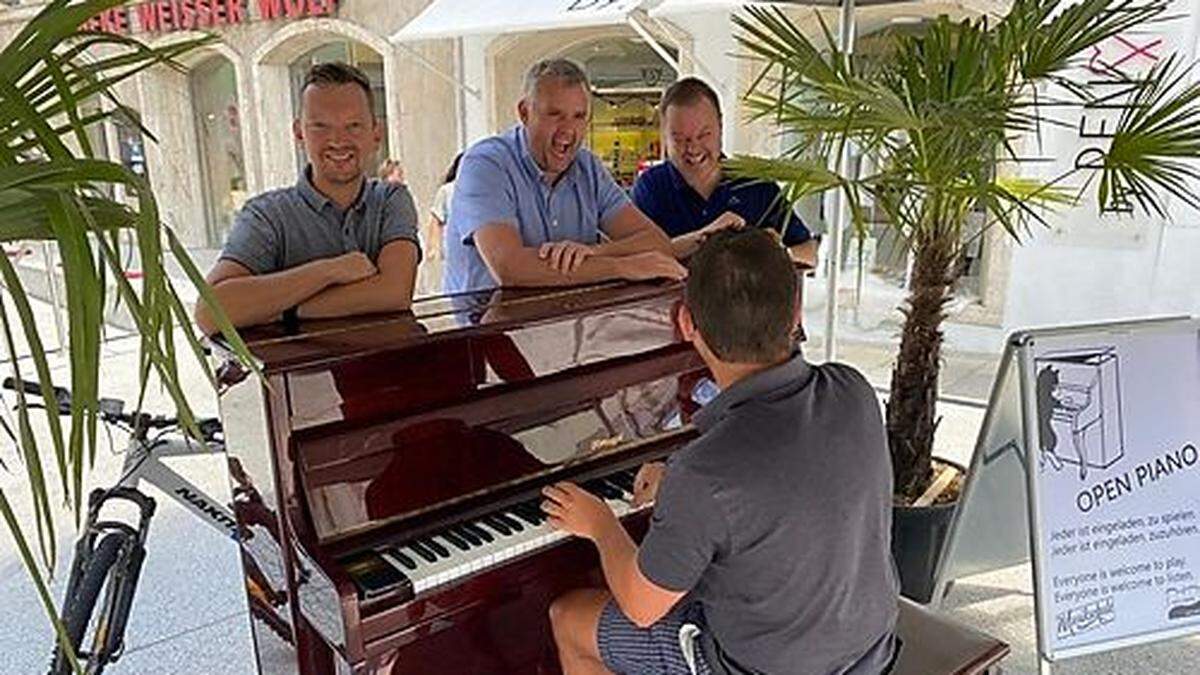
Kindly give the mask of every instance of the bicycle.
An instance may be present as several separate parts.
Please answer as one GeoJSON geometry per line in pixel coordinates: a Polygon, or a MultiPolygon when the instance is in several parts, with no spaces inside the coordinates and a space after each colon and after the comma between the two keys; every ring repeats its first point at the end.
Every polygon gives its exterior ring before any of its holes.
{"type": "MultiPolygon", "coordinates": [[[[162,462],[163,458],[217,454],[224,456],[224,442],[219,419],[198,419],[199,440],[186,435],[176,417],[124,412],[124,401],[102,397],[98,403],[98,417],[102,423],[126,431],[130,436],[119,481],[111,487],[94,489],[89,495],[86,521],[76,545],[61,612],[66,635],[86,674],[97,675],[120,659],[124,649],[124,636],[144,558],[150,522],[156,508],[156,501],[137,488],[143,480],[171,497],[198,518],[244,547],[255,537],[248,529],[240,527],[231,508],[214,499],[162,462]],[[101,518],[101,510],[113,500],[128,502],[137,508],[136,523],[101,518]],[[101,591],[106,588],[99,613],[93,617],[101,591]],[[90,641],[84,642],[88,627],[94,624],[90,641]]],[[[253,556],[243,556],[250,611],[285,640],[292,641],[290,623],[276,610],[286,602],[253,562],[253,556]]],[[[52,399],[46,397],[36,382],[23,381],[22,390],[57,408],[59,415],[70,415],[71,393],[63,387],[54,387],[52,399]]],[[[240,495],[245,503],[254,503],[256,494],[234,461],[230,464],[236,504],[240,495]]],[[[66,675],[74,672],[63,647],[56,640],[49,675],[66,675]]],[[[268,518],[259,518],[272,537],[278,537],[268,518]]],[[[3,388],[16,390],[15,379],[5,378],[3,388]]]]}

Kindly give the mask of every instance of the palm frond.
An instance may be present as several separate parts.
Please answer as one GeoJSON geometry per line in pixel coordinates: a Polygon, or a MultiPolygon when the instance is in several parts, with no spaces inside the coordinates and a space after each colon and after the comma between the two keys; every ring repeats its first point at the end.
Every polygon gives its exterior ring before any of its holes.
{"type": "MultiPolygon", "coordinates": [[[[61,258],[68,324],[67,336],[72,398],[69,425],[63,425],[56,410],[46,409],[54,460],[47,462],[34,435],[25,394],[18,390],[17,429],[32,505],[31,524],[18,522],[7,496],[0,488],[0,510],[61,638],[63,633],[43,581],[43,571],[54,569],[56,530],[51,495],[58,490],[79,522],[85,476],[94,459],[97,445],[98,372],[107,284],[114,283],[117,300],[127,309],[141,335],[139,407],[151,375],[166,389],[186,430],[199,434],[179,378],[175,340],[181,330],[193,354],[203,363],[201,343],[167,274],[163,237],[169,238],[172,254],[214,307],[213,296],[173,234],[160,223],[156,201],[146,181],[120,164],[99,159],[87,131],[119,114],[141,125],[112,92],[117,84],[151,68],[178,68],[177,58],[209,41],[209,37],[151,49],[135,39],[81,30],[85,21],[125,0],[52,0],[0,52],[0,241],[53,240],[61,258]],[[136,248],[143,277],[137,289],[125,277],[123,252],[136,248]],[[121,186],[133,205],[112,200],[112,187],[121,186]],[[35,530],[40,556],[33,556],[25,528],[35,530]]],[[[44,390],[52,388],[48,359],[30,301],[10,260],[0,255],[0,277],[11,305],[0,301],[0,328],[10,354],[15,354],[14,330],[19,328],[29,346],[34,375],[44,390]]],[[[217,322],[239,356],[250,363],[250,355],[225,315],[218,311],[217,322]]],[[[11,364],[14,379],[28,378],[14,357],[11,364]]]]}
{"type": "Polygon", "coordinates": [[[914,272],[891,399],[899,413],[888,421],[898,485],[921,487],[924,477],[901,472],[927,469],[934,425],[921,422],[936,394],[940,326],[965,247],[975,236],[972,218],[984,217],[983,231],[998,225],[1013,239],[1024,239],[1033,224],[1045,224],[1048,210],[1076,206],[1079,192],[1065,187],[1067,177],[1082,174],[1086,190],[1095,174],[1101,207],[1132,206],[1165,216],[1164,196],[1172,195],[1200,209],[1195,187],[1200,179],[1200,84],[1186,82],[1187,69],[1170,60],[1135,83],[1111,68],[1107,79],[1129,85],[1133,93],[1108,149],[1093,161],[1049,182],[1001,173],[1020,166],[1019,141],[1041,133],[1043,125],[1075,127],[1061,113],[1098,100],[1075,69],[1114,36],[1165,18],[1171,0],[1014,0],[1010,12],[998,21],[983,18],[954,21],[942,16],[923,26],[920,33],[895,33],[886,56],[864,66],[835,46],[822,22],[826,43],[818,46],[778,10],[752,9],[736,20],[742,52],[762,69],[745,99],[752,118],[776,123],[791,141],[777,161],[738,157],[731,165],[738,174],[780,182],[788,196],[840,189],[855,209],[870,199],[903,249],[913,254],[914,272]],[[851,146],[873,174],[838,175],[834,169],[851,146]]]}

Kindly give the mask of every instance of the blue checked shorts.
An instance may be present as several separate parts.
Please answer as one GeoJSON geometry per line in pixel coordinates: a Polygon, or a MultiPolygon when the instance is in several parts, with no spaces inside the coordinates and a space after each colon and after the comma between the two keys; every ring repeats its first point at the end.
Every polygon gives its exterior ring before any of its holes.
{"type": "Polygon", "coordinates": [[[699,639],[700,632],[706,629],[699,603],[683,601],[657,622],[648,628],[639,628],[626,617],[613,600],[609,600],[600,617],[597,637],[599,653],[606,667],[618,675],[711,675],[711,670],[704,658],[699,639]]]}

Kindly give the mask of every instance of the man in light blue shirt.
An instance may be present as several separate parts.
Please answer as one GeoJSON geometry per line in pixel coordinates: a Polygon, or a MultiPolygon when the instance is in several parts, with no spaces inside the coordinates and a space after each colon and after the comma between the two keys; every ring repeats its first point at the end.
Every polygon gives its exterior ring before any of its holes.
{"type": "Polygon", "coordinates": [[[527,73],[518,112],[521,123],[500,135],[484,139],[468,149],[461,162],[447,226],[445,292],[454,293],[488,289],[498,286],[560,286],[614,279],[682,279],[687,272],[671,255],[670,241],[626,196],[596,157],[582,146],[589,114],[589,86],[581,67],[563,58],[536,63],[527,73]]]}

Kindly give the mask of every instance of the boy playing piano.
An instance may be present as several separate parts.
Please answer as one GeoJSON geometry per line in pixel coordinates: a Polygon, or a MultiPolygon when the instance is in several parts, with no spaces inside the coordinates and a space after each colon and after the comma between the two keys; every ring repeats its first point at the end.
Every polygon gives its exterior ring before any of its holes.
{"type": "Polygon", "coordinates": [[[596,543],[608,589],[574,591],[556,599],[550,611],[554,636],[565,673],[782,673],[876,675],[887,670],[893,657],[898,586],[890,554],[892,474],[879,407],[873,389],[856,370],[841,364],[812,365],[794,348],[799,308],[794,266],[776,239],[760,229],[712,235],[692,259],[678,326],[705,361],[722,393],[693,417],[701,436],[671,457],[669,465],[643,467],[639,498],[656,500],[650,529],[638,547],[603,502],[570,482],[546,487],[543,508],[556,526],[596,543]]]}

